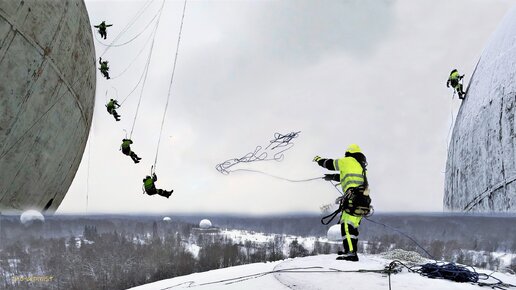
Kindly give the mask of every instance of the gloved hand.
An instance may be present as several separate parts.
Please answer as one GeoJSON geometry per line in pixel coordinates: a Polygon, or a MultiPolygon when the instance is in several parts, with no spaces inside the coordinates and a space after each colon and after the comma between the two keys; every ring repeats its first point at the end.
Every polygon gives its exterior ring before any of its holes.
{"type": "Polygon", "coordinates": [[[340,204],[344,198],[344,196],[340,196],[335,200],[335,204],[340,204]]]}
{"type": "Polygon", "coordinates": [[[323,159],[319,156],[315,156],[313,159],[313,162],[317,162],[321,159],[323,159]]]}
{"type": "Polygon", "coordinates": [[[332,174],[325,174],[324,178],[323,176],[324,180],[329,181],[333,180],[333,176],[335,175],[332,174]]]}

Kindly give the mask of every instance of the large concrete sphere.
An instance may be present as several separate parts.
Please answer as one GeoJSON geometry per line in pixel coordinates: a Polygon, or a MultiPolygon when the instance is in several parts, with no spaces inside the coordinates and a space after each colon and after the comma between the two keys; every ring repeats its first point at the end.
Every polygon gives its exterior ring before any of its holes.
{"type": "Polygon", "coordinates": [[[516,122],[515,118],[516,108],[516,8],[513,8],[505,17],[489,41],[472,76],[467,93],[458,114],[449,148],[446,170],[444,202],[444,207],[449,210],[458,211],[487,212],[516,212],[516,122]]]}
{"type": "Polygon", "coordinates": [[[75,175],[82,157],[91,125],[94,102],[96,79],[95,54],[90,22],[83,0],[0,0],[0,210],[20,212],[29,209],[51,212],[56,210],[66,194],[75,175]]]}

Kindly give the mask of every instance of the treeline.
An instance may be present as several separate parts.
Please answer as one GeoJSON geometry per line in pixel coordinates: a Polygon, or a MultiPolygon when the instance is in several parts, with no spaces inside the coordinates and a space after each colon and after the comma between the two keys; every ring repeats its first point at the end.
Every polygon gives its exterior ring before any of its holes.
{"type": "Polygon", "coordinates": [[[2,247],[0,251],[0,289],[124,289],[165,279],[197,272],[258,262],[273,261],[284,259],[288,257],[297,257],[337,251],[334,245],[317,243],[312,252],[306,249],[295,239],[289,246],[288,256],[283,253],[285,243],[284,236],[278,235],[267,243],[259,243],[248,241],[237,244],[225,236],[216,233],[213,237],[198,240],[199,252],[196,258],[188,248],[193,246],[187,242],[191,237],[189,232],[173,231],[184,227],[180,224],[169,223],[158,226],[158,222],[154,222],[148,227],[152,230],[142,235],[115,231],[101,234],[95,226],[86,224],[80,237],[56,238],[31,237],[25,240],[21,240],[2,247]],[[42,277],[49,281],[29,281],[35,277],[42,277]]]}
{"type": "MultiPolygon", "coordinates": [[[[173,218],[174,222],[166,222],[149,217],[137,218],[90,218],[52,217],[43,224],[24,226],[15,218],[3,217],[0,226],[0,289],[124,289],[160,280],[202,271],[251,263],[280,260],[289,257],[298,257],[320,254],[336,253],[340,245],[336,243],[315,242],[313,248],[306,248],[297,240],[288,243],[284,232],[303,232],[302,229],[311,227],[324,229],[322,235],[299,234],[295,236],[325,236],[327,228],[308,224],[308,220],[319,222],[317,217],[294,217],[281,221],[271,218],[258,227],[259,218],[252,218],[247,223],[239,219],[233,224],[241,224],[240,229],[274,233],[274,229],[283,229],[265,243],[250,242],[236,243],[220,233],[202,235],[193,241],[192,229],[197,225],[188,222],[188,218],[173,218]],[[52,277],[51,281],[34,281],[19,279],[25,277],[52,277]]],[[[491,218],[440,216],[390,215],[376,215],[370,220],[363,220],[360,230],[359,253],[376,254],[398,248],[410,251],[416,251],[426,256],[425,249],[434,259],[458,262],[472,266],[498,270],[501,261],[490,252],[501,251],[516,253],[516,234],[513,230],[514,218],[495,217],[491,218]],[[424,249],[419,248],[416,242],[424,249]]],[[[214,225],[224,227],[221,220],[211,219],[214,225]]],[[[516,272],[516,258],[510,266],[516,272]]]]}

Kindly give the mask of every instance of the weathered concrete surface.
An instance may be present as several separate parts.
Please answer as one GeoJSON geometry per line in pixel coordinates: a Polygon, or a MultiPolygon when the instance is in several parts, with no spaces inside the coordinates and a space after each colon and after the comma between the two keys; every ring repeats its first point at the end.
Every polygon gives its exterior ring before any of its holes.
{"type": "Polygon", "coordinates": [[[446,170],[444,202],[444,207],[449,210],[458,211],[471,211],[516,212],[516,135],[515,131],[516,91],[516,6],[506,15],[489,41],[472,76],[467,94],[458,114],[449,148],[446,170]]]}
{"type": "Polygon", "coordinates": [[[95,54],[89,18],[83,0],[0,0],[0,211],[36,209],[40,211],[48,207],[47,213],[55,211],[63,199],[75,175],[82,157],[91,125],[93,111],[96,80],[95,54]]]}

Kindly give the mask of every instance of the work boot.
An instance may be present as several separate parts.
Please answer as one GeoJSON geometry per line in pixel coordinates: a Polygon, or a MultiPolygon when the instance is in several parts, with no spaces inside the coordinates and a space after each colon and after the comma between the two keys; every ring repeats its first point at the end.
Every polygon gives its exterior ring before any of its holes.
{"type": "Polygon", "coordinates": [[[340,255],[346,255],[350,252],[347,252],[339,250],[337,254],[340,255]]]}
{"type": "Polygon", "coordinates": [[[351,261],[355,262],[360,260],[359,259],[356,253],[351,253],[351,254],[339,256],[335,259],[338,260],[342,260],[351,261]]]}
{"type": "Polygon", "coordinates": [[[173,192],[173,190],[169,191],[164,191],[166,199],[167,198],[169,198],[173,192]]]}

